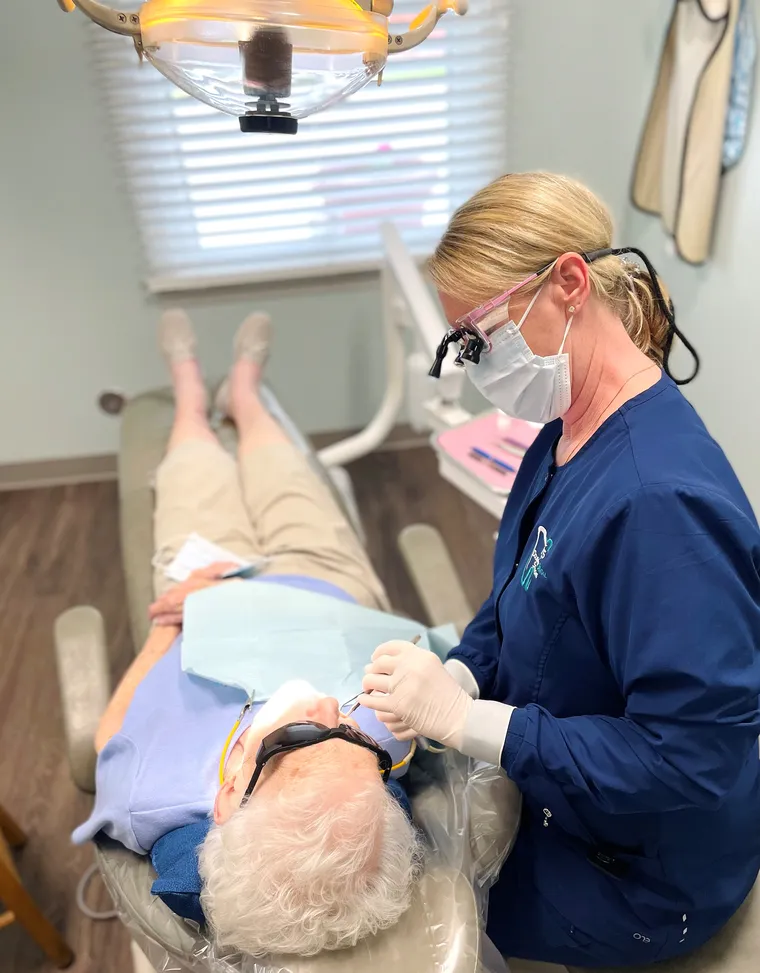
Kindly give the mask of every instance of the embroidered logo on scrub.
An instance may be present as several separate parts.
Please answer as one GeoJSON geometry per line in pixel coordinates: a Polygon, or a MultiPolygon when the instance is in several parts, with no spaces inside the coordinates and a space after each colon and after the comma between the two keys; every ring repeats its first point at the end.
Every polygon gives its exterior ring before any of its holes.
{"type": "Polygon", "coordinates": [[[522,573],[521,584],[525,591],[528,591],[533,581],[540,576],[546,578],[546,574],[543,568],[542,563],[553,547],[553,541],[548,535],[546,528],[538,526],[535,543],[522,573]]]}

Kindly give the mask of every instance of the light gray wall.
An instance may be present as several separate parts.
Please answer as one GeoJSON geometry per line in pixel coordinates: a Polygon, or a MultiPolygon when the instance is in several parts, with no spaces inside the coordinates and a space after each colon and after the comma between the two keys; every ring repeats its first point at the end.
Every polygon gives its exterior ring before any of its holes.
{"type": "MultiPolygon", "coordinates": [[[[760,304],[757,287],[760,273],[760,89],[754,102],[747,152],[738,167],[724,177],[712,258],[701,268],[685,264],[676,255],[658,220],[629,207],[623,233],[645,251],[673,292],[680,325],[702,355],[702,370],[698,379],[688,389],[689,397],[729,456],[755,508],[760,515],[760,439],[757,428],[760,417],[760,381],[757,374],[760,357],[760,304]]],[[[760,0],[752,0],[759,30],[760,26],[760,0]]]]}
{"type": "Polygon", "coordinates": [[[650,77],[670,5],[659,0],[638,0],[626,3],[619,0],[582,0],[573,4],[563,0],[514,0],[514,35],[510,46],[513,91],[510,128],[510,165],[516,170],[541,169],[569,174],[589,184],[607,202],[618,221],[625,215],[632,162],[649,93],[650,77]]]}
{"type": "MultiPolygon", "coordinates": [[[[657,0],[636,0],[628,3],[592,0],[571,4],[563,0],[517,0],[516,35],[512,44],[515,93],[511,129],[514,168],[563,171],[581,178],[605,199],[617,217],[618,241],[643,248],[673,292],[680,325],[701,352],[704,367],[697,381],[686,390],[710,429],[729,455],[756,509],[760,512],[760,452],[756,427],[760,416],[757,362],[760,358],[760,319],[757,291],[760,262],[760,90],[755,105],[747,153],[739,168],[725,178],[713,258],[702,268],[689,267],[676,257],[657,219],[634,211],[628,200],[634,157],[656,75],[660,50],[673,4],[657,0]]],[[[760,0],[753,0],[757,24],[760,29],[760,0]]]]}
{"type": "MultiPolygon", "coordinates": [[[[114,388],[132,394],[166,381],[162,364],[155,350],[155,333],[160,304],[143,291],[140,247],[129,204],[109,142],[108,127],[88,58],[86,22],[81,14],[64,15],[53,0],[30,0],[13,4],[0,36],[0,463],[108,453],[117,447],[118,422],[100,414],[95,405],[101,389],[114,388]]],[[[258,288],[181,299],[197,321],[203,355],[212,376],[224,372],[235,327],[254,307],[269,310],[275,318],[277,352],[271,366],[271,383],[295,418],[306,431],[356,427],[368,420],[382,392],[382,355],[378,281],[371,277],[347,281],[258,288]]]]}
{"type": "MultiPolygon", "coordinates": [[[[16,4],[0,40],[0,375],[0,463],[108,452],[115,447],[118,423],[98,414],[94,404],[101,389],[116,387],[130,394],[163,381],[163,371],[153,345],[159,305],[142,291],[139,243],[127,200],[108,142],[108,128],[88,64],[83,18],[61,14],[53,0],[16,4]]],[[[543,168],[571,173],[586,181],[608,201],[619,223],[619,240],[644,246],[672,288],[682,325],[703,353],[704,371],[688,392],[735,465],[756,507],[760,510],[760,459],[748,435],[758,416],[754,358],[760,351],[760,326],[754,300],[760,242],[760,122],[755,118],[748,153],[738,170],[726,179],[714,259],[704,268],[690,268],[668,254],[666,240],[656,220],[633,212],[628,199],[633,158],[655,75],[657,61],[671,5],[660,0],[581,0],[515,0],[509,166],[514,169],[543,168]]],[[[222,372],[234,327],[250,308],[264,307],[276,315],[278,351],[271,369],[274,388],[302,426],[309,431],[357,426],[369,417],[383,387],[378,288],[373,279],[211,294],[183,300],[198,322],[204,357],[212,373],[222,372]]],[[[760,0],[754,1],[760,24],[760,0]]]]}

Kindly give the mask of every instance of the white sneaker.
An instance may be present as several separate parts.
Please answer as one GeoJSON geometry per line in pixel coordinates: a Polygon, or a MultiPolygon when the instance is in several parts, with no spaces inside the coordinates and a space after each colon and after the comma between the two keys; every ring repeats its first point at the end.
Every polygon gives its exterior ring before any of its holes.
{"type": "Polygon", "coordinates": [[[237,331],[234,341],[234,357],[235,361],[246,359],[264,367],[268,361],[272,336],[271,318],[266,313],[256,312],[248,316],[237,331]]]}
{"type": "Polygon", "coordinates": [[[185,311],[181,309],[172,309],[165,312],[161,317],[159,327],[159,347],[169,365],[196,358],[196,338],[191,320],[185,311]]]}
{"type": "MultiPolygon", "coordinates": [[[[260,366],[263,371],[269,358],[272,338],[272,329],[271,318],[264,312],[254,312],[246,318],[239,328],[235,336],[233,344],[234,354],[234,362],[246,359],[260,366]]],[[[229,415],[229,380],[225,379],[220,386],[215,397],[215,411],[220,415],[225,417],[229,415]]]]}

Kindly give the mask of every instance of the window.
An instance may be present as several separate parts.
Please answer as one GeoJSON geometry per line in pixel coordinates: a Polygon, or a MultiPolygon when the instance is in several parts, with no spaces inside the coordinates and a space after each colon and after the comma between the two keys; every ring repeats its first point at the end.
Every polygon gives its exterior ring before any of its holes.
{"type": "MultiPolygon", "coordinates": [[[[381,88],[373,83],[340,105],[302,121],[298,136],[242,135],[237,120],[197,102],[168,82],[149,63],[139,64],[131,41],[93,27],[96,66],[143,239],[150,289],[156,292],[293,276],[315,276],[374,268],[382,257],[380,223],[392,219],[415,255],[429,255],[455,207],[506,168],[508,0],[474,0],[466,17],[445,16],[432,36],[415,50],[390,57],[381,88]]],[[[424,0],[396,0],[393,25],[408,24],[424,5],[424,0]]],[[[137,2],[120,6],[137,10],[137,2]]]]}

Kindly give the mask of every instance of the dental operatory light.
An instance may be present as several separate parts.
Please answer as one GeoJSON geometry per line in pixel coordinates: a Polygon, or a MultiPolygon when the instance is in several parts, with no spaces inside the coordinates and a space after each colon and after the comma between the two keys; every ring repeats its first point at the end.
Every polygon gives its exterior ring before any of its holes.
{"type": "Polygon", "coordinates": [[[430,35],[441,17],[450,10],[462,15],[466,12],[468,0],[435,0],[414,19],[405,33],[392,33],[388,23],[395,0],[146,0],[137,13],[125,13],[93,0],[57,0],[64,11],[79,9],[102,28],[133,37],[137,52],[186,93],[220,111],[239,117],[242,132],[297,133],[299,119],[317,112],[345,98],[377,77],[380,83],[388,55],[416,47],[430,35]]]}

